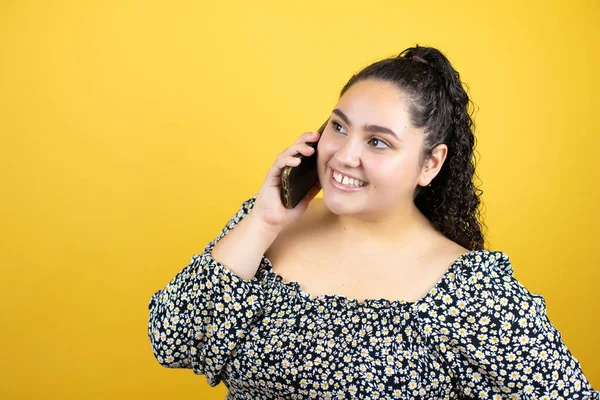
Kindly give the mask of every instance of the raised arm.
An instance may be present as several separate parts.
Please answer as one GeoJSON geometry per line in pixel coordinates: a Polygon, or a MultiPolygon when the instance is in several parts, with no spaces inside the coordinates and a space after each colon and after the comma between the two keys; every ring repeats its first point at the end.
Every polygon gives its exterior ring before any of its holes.
{"type": "Polygon", "coordinates": [[[261,284],[254,276],[271,237],[252,225],[240,223],[247,217],[254,203],[255,196],[243,203],[239,210],[230,220],[215,239],[206,246],[202,254],[192,256],[190,264],[184,268],[163,288],[153,294],[148,304],[149,314],[148,334],[155,357],[161,365],[171,368],[190,368],[197,374],[204,374],[212,387],[220,382],[220,375],[231,352],[244,337],[249,328],[260,315],[263,302],[263,293],[261,284]],[[219,254],[219,261],[213,257],[212,250],[221,239],[224,243],[219,254]],[[230,262],[233,269],[227,268],[230,262]]]}

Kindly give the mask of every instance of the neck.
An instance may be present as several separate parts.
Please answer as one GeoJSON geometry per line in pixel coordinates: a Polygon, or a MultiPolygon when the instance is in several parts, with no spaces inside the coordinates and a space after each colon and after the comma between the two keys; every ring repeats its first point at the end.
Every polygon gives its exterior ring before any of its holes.
{"type": "Polygon", "coordinates": [[[353,216],[337,215],[327,210],[328,228],[338,244],[358,244],[380,246],[392,245],[395,249],[405,248],[409,251],[422,248],[427,245],[425,237],[431,238],[432,227],[429,221],[412,202],[408,207],[401,208],[392,213],[388,213],[384,215],[359,215],[353,216]]]}

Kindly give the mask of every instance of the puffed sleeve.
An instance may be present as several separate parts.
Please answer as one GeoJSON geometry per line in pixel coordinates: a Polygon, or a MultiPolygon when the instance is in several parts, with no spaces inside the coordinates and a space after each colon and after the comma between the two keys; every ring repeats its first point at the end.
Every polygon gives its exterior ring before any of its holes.
{"type": "Polygon", "coordinates": [[[192,256],[189,265],[184,268],[163,288],[153,294],[148,304],[149,312],[148,334],[155,358],[161,365],[171,368],[191,368],[196,375],[204,374],[210,386],[216,386],[221,380],[220,375],[232,351],[243,338],[252,324],[261,314],[263,295],[262,287],[256,276],[249,280],[245,280],[235,275],[211,256],[212,247],[245,217],[253,206],[256,195],[244,202],[238,211],[225,226],[216,238],[207,245],[202,254],[192,256]]]}
{"type": "Polygon", "coordinates": [[[513,270],[508,256],[502,252],[488,252],[466,261],[456,274],[448,292],[440,294],[437,300],[426,305],[423,314],[429,325],[431,343],[454,376],[457,389],[462,395],[471,398],[503,399],[507,398],[526,399],[600,399],[600,393],[594,390],[584,375],[579,361],[573,356],[563,341],[560,333],[547,317],[545,299],[540,295],[530,293],[513,275],[513,270]]]}

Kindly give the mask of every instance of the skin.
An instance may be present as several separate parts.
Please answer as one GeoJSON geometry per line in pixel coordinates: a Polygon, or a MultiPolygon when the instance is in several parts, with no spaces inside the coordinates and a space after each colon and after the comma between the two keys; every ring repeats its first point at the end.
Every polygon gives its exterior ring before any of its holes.
{"type": "Polygon", "coordinates": [[[407,257],[420,249],[424,251],[431,246],[432,240],[443,241],[443,236],[433,228],[427,219],[414,204],[413,194],[417,185],[427,186],[439,172],[446,158],[448,147],[442,143],[434,149],[431,157],[420,169],[418,163],[423,143],[424,132],[412,125],[408,111],[408,102],[405,94],[391,83],[375,80],[365,80],[355,84],[345,92],[334,108],[342,111],[350,119],[351,126],[333,112],[318,144],[317,168],[327,214],[325,223],[329,232],[342,243],[361,243],[367,246],[392,246],[396,249],[406,249],[407,257]],[[328,179],[332,168],[342,171],[369,183],[358,192],[346,193],[334,188],[328,179]],[[372,124],[386,127],[395,132],[399,139],[387,134],[368,132],[362,128],[364,124],[372,124]]]}

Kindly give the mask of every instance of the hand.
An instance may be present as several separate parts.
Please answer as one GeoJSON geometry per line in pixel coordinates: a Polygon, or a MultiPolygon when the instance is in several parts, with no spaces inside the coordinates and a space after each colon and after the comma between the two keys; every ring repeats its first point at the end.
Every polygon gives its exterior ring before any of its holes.
{"type": "Polygon", "coordinates": [[[295,143],[282,152],[276,159],[274,163],[267,172],[267,175],[257,195],[251,214],[253,214],[253,219],[261,222],[276,231],[281,231],[286,226],[299,218],[307,209],[309,204],[322,188],[318,181],[308,192],[302,200],[297,204],[295,208],[290,209],[286,208],[282,202],[280,193],[281,189],[281,176],[283,168],[287,166],[296,166],[300,164],[301,158],[293,156],[299,153],[305,156],[311,156],[315,150],[305,142],[316,142],[319,138],[319,132],[309,132],[300,136],[295,143]]]}

